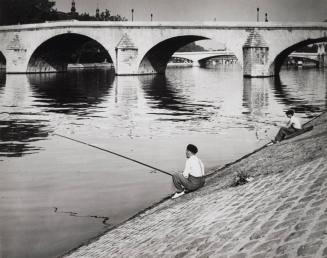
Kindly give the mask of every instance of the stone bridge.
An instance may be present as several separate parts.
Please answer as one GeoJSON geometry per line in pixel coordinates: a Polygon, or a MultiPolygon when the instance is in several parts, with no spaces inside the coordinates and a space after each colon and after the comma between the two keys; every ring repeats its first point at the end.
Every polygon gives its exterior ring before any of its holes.
{"type": "Polygon", "coordinates": [[[294,52],[290,54],[289,57],[295,57],[300,58],[307,59],[315,61],[318,61],[318,54],[316,53],[312,53],[298,52],[294,52]]]}
{"type": "Polygon", "coordinates": [[[201,64],[208,60],[212,58],[219,57],[228,59],[233,58],[234,60],[235,56],[234,53],[230,51],[220,50],[222,51],[212,51],[192,52],[175,52],[172,56],[172,57],[186,59],[193,62],[193,66],[201,66],[201,64]]]}
{"type": "MultiPolygon", "coordinates": [[[[253,77],[263,77],[278,74],[280,67],[287,56],[296,49],[309,44],[327,41],[327,23],[286,23],[257,22],[247,23],[225,22],[93,22],[65,21],[36,24],[5,26],[0,27],[0,60],[1,66],[6,68],[6,73],[29,73],[65,71],[73,52],[76,56],[90,39],[102,46],[100,51],[107,51],[108,60],[111,59],[117,75],[131,75],[164,73],[170,58],[179,48],[194,41],[210,39],[225,44],[226,48],[234,53],[243,68],[244,76],[253,77]]],[[[322,61],[326,62],[325,53],[320,53],[322,61]]]]}
{"type": "MultiPolygon", "coordinates": [[[[299,52],[294,52],[289,55],[289,57],[301,59],[306,59],[312,61],[314,61],[317,65],[318,66],[326,66],[326,62],[325,53],[322,51],[318,51],[317,53],[299,52]]],[[[318,47],[324,50],[325,48],[318,47]]],[[[321,46],[324,46],[324,44],[321,44],[321,46]]]]}

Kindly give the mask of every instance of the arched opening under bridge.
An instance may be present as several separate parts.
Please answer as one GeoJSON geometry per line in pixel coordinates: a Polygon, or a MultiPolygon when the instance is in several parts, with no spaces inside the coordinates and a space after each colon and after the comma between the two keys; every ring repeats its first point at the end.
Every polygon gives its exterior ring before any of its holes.
{"type": "Polygon", "coordinates": [[[42,43],[34,52],[31,57],[28,64],[27,71],[29,73],[59,72],[67,71],[68,67],[76,68],[84,68],[83,64],[88,64],[90,68],[92,63],[94,67],[112,67],[112,59],[106,49],[98,42],[90,37],[79,34],[69,33],[55,36],[42,43]]]}
{"type": "MultiPolygon", "coordinates": [[[[292,52],[293,52],[304,47],[312,44],[317,43],[327,42],[327,36],[322,38],[305,40],[291,46],[287,48],[277,55],[273,63],[272,64],[274,71],[275,76],[278,76],[281,69],[283,65],[292,52]]],[[[321,60],[318,59],[317,62],[322,63],[320,62],[324,63],[324,61],[327,65],[327,60],[326,53],[322,54],[317,53],[318,57],[323,59],[321,60]],[[322,60],[325,59],[326,59],[326,61],[322,60]]]]}
{"type": "Polygon", "coordinates": [[[188,35],[190,36],[182,36],[170,38],[159,43],[150,49],[145,55],[142,59],[139,66],[139,74],[151,74],[156,73],[163,74],[165,71],[168,63],[174,53],[179,49],[184,46],[188,44],[199,40],[203,40],[208,39],[202,36],[188,35]]]}

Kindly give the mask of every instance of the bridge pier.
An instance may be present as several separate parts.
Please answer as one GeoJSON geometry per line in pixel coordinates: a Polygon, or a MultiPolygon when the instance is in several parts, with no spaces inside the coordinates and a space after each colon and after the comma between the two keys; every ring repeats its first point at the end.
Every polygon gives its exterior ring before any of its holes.
{"type": "Polygon", "coordinates": [[[318,62],[318,67],[327,67],[327,55],[325,54],[321,54],[317,56],[318,62]]]}
{"type": "Polygon", "coordinates": [[[267,44],[264,40],[262,36],[254,29],[249,35],[246,42],[243,46],[243,73],[244,77],[266,77],[273,76],[269,69],[268,56],[269,52],[269,48],[267,44]]]}
{"type": "Polygon", "coordinates": [[[196,60],[192,62],[192,66],[195,67],[201,67],[202,65],[200,61],[196,61],[196,60]]]}
{"type": "Polygon", "coordinates": [[[16,34],[11,40],[8,44],[5,50],[4,54],[6,58],[6,73],[26,73],[27,64],[28,60],[27,53],[27,49],[21,41],[20,37],[16,34]]]}
{"type": "Polygon", "coordinates": [[[318,61],[318,67],[326,67],[327,65],[327,55],[325,49],[325,45],[323,42],[322,44],[318,44],[318,49],[317,53],[318,53],[317,57],[318,61]]]}
{"type": "Polygon", "coordinates": [[[116,53],[116,75],[134,75],[138,74],[137,60],[138,54],[138,49],[128,36],[127,34],[124,34],[115,49],[116,53]]]}

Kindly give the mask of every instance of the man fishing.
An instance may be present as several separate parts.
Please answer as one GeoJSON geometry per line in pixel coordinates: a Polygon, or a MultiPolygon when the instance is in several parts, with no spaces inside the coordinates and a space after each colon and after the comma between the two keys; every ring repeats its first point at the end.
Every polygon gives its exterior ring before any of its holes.
{"type": "Polygon", "coordinates": [[[286,125],[286,127],[281,127],[278,133],[273,141],[273,143],[276,143],[282,141],[286,136],[294,133],[302,129],[301,123],[300,122],[298,118],[294,116],[294,110],[291,109],[285,112],[285,113],[289,120],[286,125]]]}
{"type": "Polygon", "coordinates": [[[192,144],[188,144],[186,150],[186,158],[187,158],[184,171],[181,173],[174,173],[172,176],[173,183],[177,190],[177,191],[172,197],[172,199],[178,198],[187,192],[193,191],[199,189],[204,185],[205,181],[204,174],[205,176],[204,170],[204,166],[202,162],[196,155],[198,151],[197,147],[192,144]]]}

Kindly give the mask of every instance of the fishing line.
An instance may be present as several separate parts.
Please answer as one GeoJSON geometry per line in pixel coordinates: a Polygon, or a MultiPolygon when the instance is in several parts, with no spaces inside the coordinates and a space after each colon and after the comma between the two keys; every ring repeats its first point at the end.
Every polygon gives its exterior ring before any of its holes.
{"type": "Polygon", "coordinates": [[[120,154],[109,150],[107,149],[102,148],[85,142],[75,139],[69,137],[56,133],[52,134],[72,141],[82,144],[98,149],[102,151],[107,152],[112,154],[123,158],[134,162],[142,165],[153,169],[157,171],[161,172],[170,176],[172,176],[172,174],[163,170],[157,168],[147,164],[131,158],[120,154]]]}

